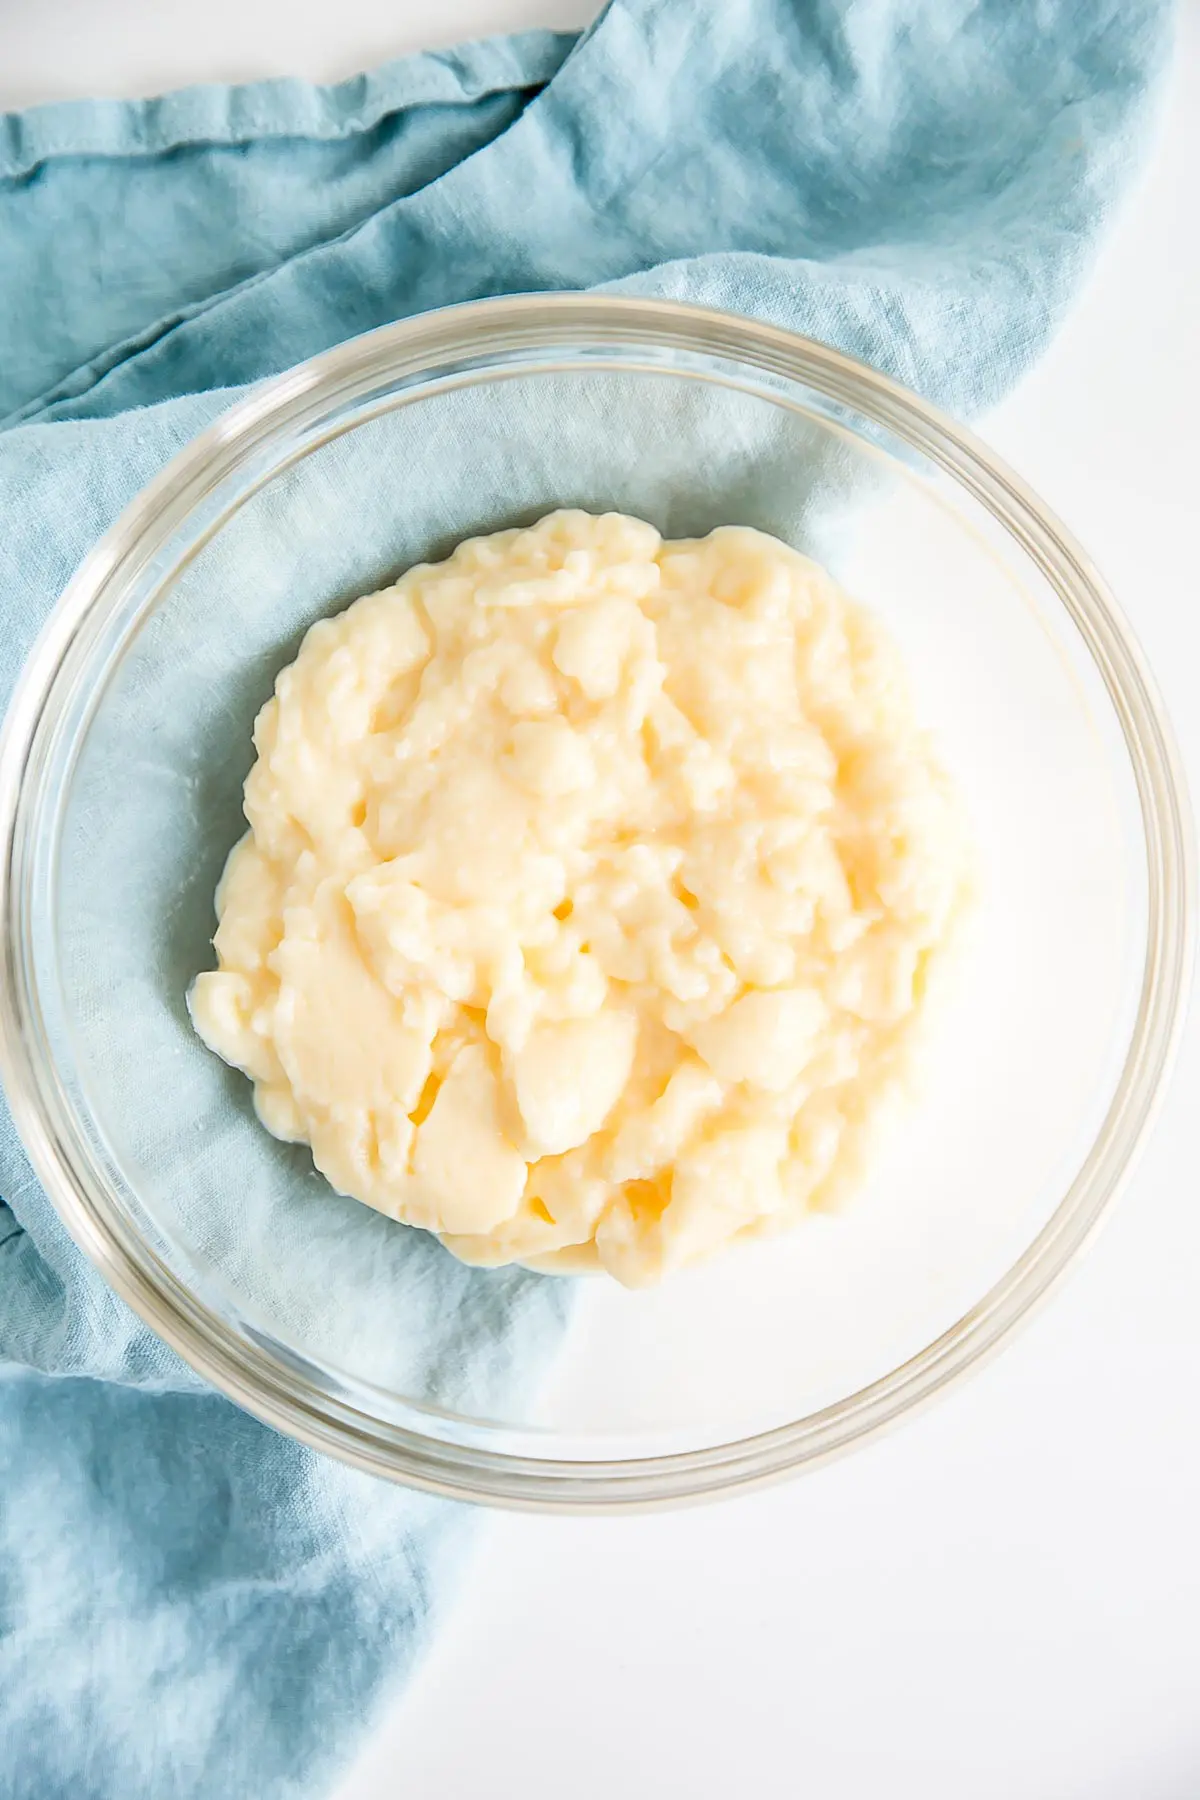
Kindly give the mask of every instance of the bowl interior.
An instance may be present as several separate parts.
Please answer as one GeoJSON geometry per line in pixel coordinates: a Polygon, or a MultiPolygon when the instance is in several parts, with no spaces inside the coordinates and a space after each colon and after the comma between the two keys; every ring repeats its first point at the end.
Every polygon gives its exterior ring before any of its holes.
{"type": "Polygon", "coordinates": [[[55,1064],[109,1202],[229,1330],[371,1418],[406,1421],[443,1439],[538,1458],[644,1458],[720,1445],[808,1417],[895,1370],[950,1328],[1015,1263],[1054,1212],[1100,1130],[1134,1027],[1147,944],[1145,851],[1133,771],[1113,703],[1081,636],[1036,563],[968,490],[882,427],[807,386],[712,359],[655,360],[632,345],[607,355],[497,356],[488,366],[378,386],[300,430],[276,433],[186,517],[94,646],[56,801],[38,967],[55,1064]],[[331,1193],[304,1150],[275,1143],[255,1121],[248,1083],[219,1063],[191,1032],[183,997],[195,972],[211,965],[212,890],[237,835],[253,717],[309,623],[469,534],[535,518],[559,504],[631,511],[680,536],[735,522],[760,526],[824,560],[901,642],[922,713],[964,795],[978,860],[978,900],[938,1013],[916,1105],[893,1128],[867,1184],[849,1206],[648,1291],[457,1265],[435,1241],[331,1193]]]}

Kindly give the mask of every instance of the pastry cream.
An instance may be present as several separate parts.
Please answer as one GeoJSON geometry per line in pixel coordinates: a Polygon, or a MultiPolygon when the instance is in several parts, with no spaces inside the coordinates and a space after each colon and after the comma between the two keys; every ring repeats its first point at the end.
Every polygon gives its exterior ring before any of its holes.
{"type": "Polygon", "coordinates": [[[305,1142],[333,1187],[437,1236],[468,1262],[604,1268],[627,1285],[644,1284],[740,1235],[775,1228],[832,1199],[859,1162],[866,1132],[902,1066],[932,956],[944,942],[962,887],[964,860],[955,802],[915,719],[895,653],[876,625],[807,558],[754,529],[722,528],[700,541],[669,541],[635,518],[568,511],[476,540],[313,627],[258,717],[244,806],[250,829],[232,853],[218,892],[217,970],[198,976],[189,1001],[200,1036],[253,1079],[259,1118],[279,1138],[305,1142]]]}

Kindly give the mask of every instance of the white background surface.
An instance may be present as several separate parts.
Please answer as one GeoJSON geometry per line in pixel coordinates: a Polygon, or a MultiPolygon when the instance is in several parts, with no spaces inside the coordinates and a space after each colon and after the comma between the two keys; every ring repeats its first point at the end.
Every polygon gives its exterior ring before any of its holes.
{"type": "MultiPolygon", "coordinates": [[[[338,1791],[337,1800],[594,1800],[804,1796],[806,1800],[1199,1800],[1200,1782],[1200,1029],[1194,1021],[1158,1128],[1123,1202],[1095,1249],[1048,1310],[986,1371],[883,1441],[797,1483],[731,1504],[612,1522],[493,1516],[485,1519],[460,1602],[408,1691],[338,1791]]],[[[1200,2],[1183,0],[1172,101],[1160,149],[1078,310],[1040,367],[983,431],[1067,520],[1114,584],[1158,673],[1200,788],[1200,620],[1196,550],[1200,517],[1200,2]]],[[[403,51],[517,26],[582,22],[580,0],[0,0],[0,108],[90,93],[145,93],[192,81],[295,73],[328,80],[403,51]]]]}

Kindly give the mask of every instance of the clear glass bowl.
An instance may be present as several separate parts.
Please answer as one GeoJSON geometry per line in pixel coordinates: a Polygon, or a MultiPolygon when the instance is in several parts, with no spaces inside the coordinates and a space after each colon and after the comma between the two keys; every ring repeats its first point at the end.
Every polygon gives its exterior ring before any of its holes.
{"type": "Polygon", "coordinates": [[[256,389],[185,449],[127,510],[72,581],[29,662],[0,751],[0,819],[6,848],[0,1046],[12,1108],[33,1163],[68,1228],[118,1291],[192,1366],[269,1424],[377,1473],[454,1496],[536,1507],[645,1505],[745,1486],[829,1456],[927,1399],[1001,1341],[1081,1249],[1116,1190],[1150,1119],[1180,1021],[1188,965],[1191,862],[1184,784],[1161,705],[1132,637],[1088,559],[1027,489],[968,434],[879,374],[815,343],[734,317],[626,299],[550,296],[480,303],[407,321],[350,342],[256,389]],[[471,533],[535,518],[558,504],[635,512],[677,536],[732,522],[761,526],[825,560],[901,641],[926,716],[964,793],[978,850],[981,898],[916,1107],[851,1205],[644,1293],[511,1271],[462,1271],[433,1240],[329,1193],[304,1153],[269,1140],[250,1112],[248,1084],[215,1061],[190,1032],[182,996],[210,955],[213,887],[240,824],[252,718],[309,622],[471,533]]]}

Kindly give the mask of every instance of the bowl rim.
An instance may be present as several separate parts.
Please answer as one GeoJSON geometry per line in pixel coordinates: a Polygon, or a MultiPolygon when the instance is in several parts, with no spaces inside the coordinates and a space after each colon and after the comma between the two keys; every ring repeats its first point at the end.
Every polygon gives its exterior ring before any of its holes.
{"type": "Polygon", "coordinates": [[[1048,1294],[1086,1246],[1119,1191],[1158,1109],[1185,1015],[1193,948],[1195,853],[1184,769],[1155,681],[1112,594],[1080,545],[1026,484],[976,437],[932,405],[860,361],[786,329],[710,309],[616,295],[550,293],[471,302],[406,319],[347,341],[259,384],[186,444],[130,502],[70,579],[26,660],[0,733],[0,1072],[17,1129],[36,1174],[71,1237],[120,1296],[190,1366],[252,1415],[310,1446],[374,1474],[440,1495],[533,1510],[590,1511],[654,1507],[753,1487],[828,1459],[925,1404],[993,1352],[1048,1294]],[[231,1328],[182,1283],[144,1240],[106,1219],[69,1129],[71,1109],[46,1047],[32,957],[27,889],[59,679],[81,631],[112,607],[199,502],[256,448],[318,416],[370,377],[418,379],[453,355],[510,353],[581,342],[640,344],[719,357],[806,385],[902,438],[974,495],[1039,567],[1080,633],[1117,715],[1138,793],[1147,872],[1146,948],[1138,1008],[1120,1075],[1096,1138],[1049,1220],[1009,1270],[945,1332],[893,1371],[814,1415],[731,1443],[623,1461],[521,1456],[446,1440],[371,1416],[231,1328]]]}

